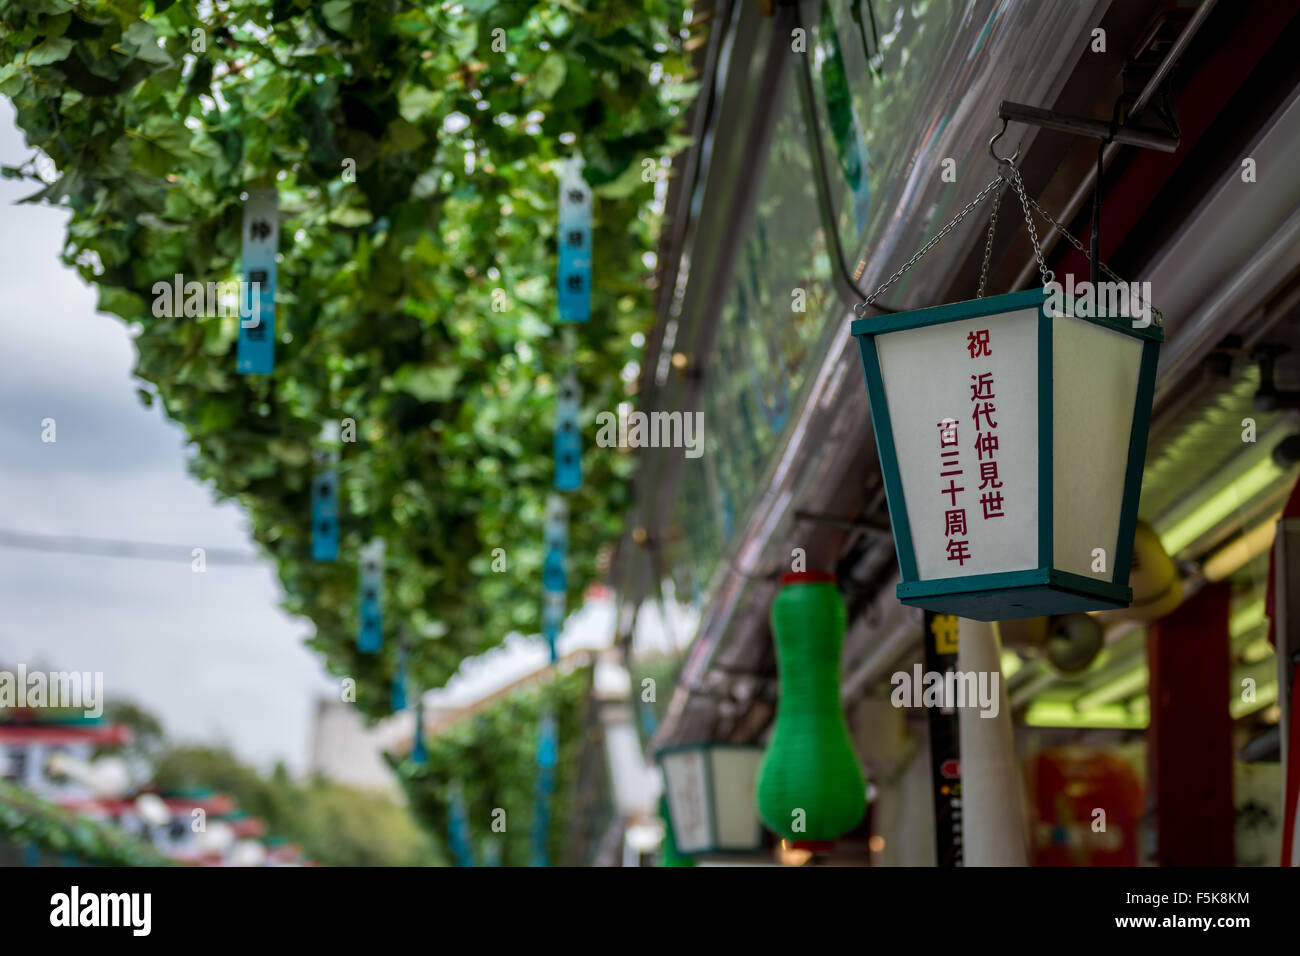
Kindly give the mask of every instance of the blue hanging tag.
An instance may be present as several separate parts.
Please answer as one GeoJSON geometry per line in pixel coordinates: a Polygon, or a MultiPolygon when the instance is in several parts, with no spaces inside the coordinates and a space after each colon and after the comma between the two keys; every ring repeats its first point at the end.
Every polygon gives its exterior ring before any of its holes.
{"type": "Polygon", "coordinates": [[[568,505],[562,495],[550,494],[547,500],[544,530],[544,541],[545,551],[543,569],[543,588],[545,592],[564,594],[567,590],[568,520],[568,505]]]}
{"type": "Polygon", "coordinates": [[[449,844],[459,866],[470,867],[475,865],[469,832],[467,815],[460,786],[457,784],[453,789],[448,808],[449,844]]]}
{"type": "Polygon", "coordinates": [[[390,693],[390,700],[391,708],[394,713],[401,712],[407,708],[406,670],[406,653],[404,648],[399,654],[398,665],[391,684],[390,693]]]}
{"type": "Polygon", "coordinates": [[[583,160],[579,158],[563,160],[561,164],[558,233],[559,260],[558,277],[559,321],[586,322],[591,318],[592,266],[592,192],[582,175],[583,160]]]}
{"type": "Polygon", "coordinates": [[[563,623],[566,606],[568,539],[568,502],[562,495],[552,493],[547,500],[544,533],[545,554],[543,568],[543,591],[542,634],[548,645],[551,664],[557,661],[557,642],[563,623]]]}
{"type": "Polygon", "coordinates": [[[535,807],[532,840],[532,866],[549,866],[548,838],[550,827],[550,806],[554,788],[554,776],[558,753],[557,729],[554,717],[549,713],[540,719],[537,755],[537,774],[535,792],[535,807]]]}
{"type": "Polygon", "coordinates": [[[279,243],[278,198],[276,189],[251,189],[244,207],[242,231],[242,265],[243,281],[240,299],[240,325],[237,348],[237,371],[242,374],[270,374],[274,368],[276,259],[279,243]]]}
{"type": "Polygon", "coordinates": [[[384,541],[377,538],[361,550],[360,599],[358,649],[365,653],[376,653],[382,648],[383,638],[382,603],[384,560],[384,541]]]}
{"type": "Polygon", "coordinates": [[[580,392],[576,377],[571,373],[560,386],[557,398],[555,433],[554,438],[555,474],[554,487],[562,491],[573,491],[581,486],[581,437],[579,429],[580,392]]]}
{"type": "Polygon", "coordinates": [[[556,766],[557,760],[557,733],[555,717],[551,714],[546,714],[541,718],[537,757],[539,766],[552,768],[556,766]]]}
{"type": "Polygon", "coordinates": [[[418,766],[426,766],[428,759],[428,755],[423,734],[424,716],[424,708],[423,697],[420,693],[416,698],[414,732],[414,741],[411,756],[412,762],[418,766]]]}
{"type": "Polygon", "coordinates": [[[315,454],[317,471],[313,479],[311,494],[312,557],[314,561],[331,562],[338,560],[339,546],[339,517],[338,513],[339,481],[337,467],[339,456],[337,444],[339,429],[337,422],[329,422],[323,427],[320,446],[315,454]]]}
{"type": "Polygon", "coordinates": [[[551,493],[547,498],[544,525],[544,543],[547,550],[554,549],[567,555],[568,547],[568,502],[562,495],[551,493]]]}
{"type": "Polygon", "coordinates": [[[566,595],[562,592],[548,592],[544,593],[542,620],[542,629],[544,638],[547,642],[550,656],[550,663],[555,664],[558,659],[557,645],[564,621],[566,606],[566,595]]]}
{"type": "Polygon", "coordinates": [[[557,548],[548,548],[545,556],[543,570],[543,587],[545,592],[549,594],[554,593],[564,594],[567,589],[567,579],[566,556],[564,552],[557,548]]]}
{"type": "Polygon", "coordinates": [[[312,556],[314,561],[331,562],[337,561],[339,550],[338,501],[338,473],[331,468],[317,473],[313,480],[312,489],[312,556]]]}

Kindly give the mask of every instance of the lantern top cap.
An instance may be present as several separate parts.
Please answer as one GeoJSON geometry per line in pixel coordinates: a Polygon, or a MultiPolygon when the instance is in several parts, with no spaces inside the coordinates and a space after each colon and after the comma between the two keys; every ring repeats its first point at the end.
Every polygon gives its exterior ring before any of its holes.
{"type": "Polygon", "coordinates": [[[1051,318],[1070,318],[1090,322],[1132,337],[1160,342],[1164,340],[1164,329],[1156,324],[1136,325],[1130,317],[1099,314],[1084,314],[1074,307],[1073,284],[1063,289],[1053,282],[1054,289],[1043,287],[914,310],[856,319],[851,324],[851,335],[860,338],[936,325],[1027,308],[1039,308],[1051,318]]]}
{"type": "Polygon", "coordinates": [[[835,583],[836,579],[835,573],[824,571],[805,571],[803,572],[788,572],[783,574],[780,579],[780,584],[784,585],[796,583],[816,583],[820,582],[835,583]]]}

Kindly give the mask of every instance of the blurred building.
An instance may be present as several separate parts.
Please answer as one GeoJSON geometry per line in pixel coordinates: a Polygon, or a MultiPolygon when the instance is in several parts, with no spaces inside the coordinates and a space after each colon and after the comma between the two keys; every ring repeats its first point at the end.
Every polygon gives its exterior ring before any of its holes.
{"type": "Polygon", "coordinates": [[[362,718],[351,704],[328,698],[318,700],[312,724],[312,735],[308,771],[336,782],[370,790],[374,790],[397,796],[399,789],[388,766],[384,763],[382,755],[387,745],[387,734],[378,727],[367,728],[362,718]]]}
{"type": "MultiPolygon", "coordinates": [[[[75,847],[57,856],[32,839],[20,839],[2,856],[19,865],[79,864],[101,862],[157,862],[166,859],[185,865],[299,865],[304,862],[297,847],[281,842],[271,846],[263,842],[267,832],[264,821],[241,812],[232,797],[210,792],[156,794],[148,782],[134,781],[124,761],[110,752],[132,740],[127,726],[59,711],[0,709],[0,777],[7,786],[0,799],[11,804],[9,811],[27,819],[21,833],[71,834],[52,839],[75,847]]],[[[0,829],[0,851],[7,841],[0,829]]]]}
{"type": "Polygon", "coordinates": [[[0,777],[42,798],[61,803],[69,803],[90,796],[86,783],[57,772],[50,759],[60,755],[88,764],[98,748],[125,744],[132,738],[128,727],[105,721],[101,718],[88,718],[60,713],[52,719],[45,718],[39,710],[0,711],[0,777]]]}

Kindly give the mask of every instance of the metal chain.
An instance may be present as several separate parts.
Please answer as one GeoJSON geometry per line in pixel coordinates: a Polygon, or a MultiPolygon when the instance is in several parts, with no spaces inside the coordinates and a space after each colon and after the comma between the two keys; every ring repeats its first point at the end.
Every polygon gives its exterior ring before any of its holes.
{"type": "Polygon", "coordinates": [[[994,197],[981,270],[977,294],[977,298],[984,297],[998,215],[998,211],[1004,194],[1006,185],[1005,180],[994,197]]]}
{"type": "MultiPolygon", "coordinates": [[[[1032,207],[1079,251],[1091,262],[1091,256],[1089,249],[1035,200],[1031,196],[1028,201],[1032,207]]],[[[1107,264],[1099,260],[1098,265],[1099,269],[1115,282],[1120,283],[1125,282],[1107,264]]],[[[1163,312],[1151,303],[1147,303],[1151,308],[1155,324],[1163,327],[1163,312]]]]}
{"type": "MultiPolygon", "coordinates": [[[[998,207],[1007,183],[1013,185],[1021,202],[1027,228],[1044,286],[1054,281],[1054,272],[1047,268],[1030,209],[1035,210],[1091,262],[1091,256],[1088,249],[1032,197],[1027,194],[1018,169],[1009,159],[1002,159],[1002,164],[1010,168],[1012,178],[1008,179],[1000,169],[997,177],[989,183],[970,201],[929,241],[880,285],[863,301],[853,306],[854,315],[863,319],[866,309],[882,294],[955,229],[958,224],[996,188],[1001,186],[992,211],[978,289],[978,297],[984,297],[998,207]]],[[[1098,268],[1115,282],[1124,282],[1108,265],[1099,261],[1098,268]]],[[[1163,313],[1151,304],[1155,325],[1163,326],[1163,313]]]]}
{"type": "Polygon", "coordinates": [[[858,318],[864,317],[865,310],[883,293],[908,271],[936,245],[952,232],[959,223],[1004,180],[1000,172],[999,175],[987,185],[969,202],[928,242],[862,302],[855,305],[852,309],[858,318]]]}
{"type": "Polygon", "coordinates": [[[1028,232],[1033,248],[1036,261],[1045,287],[1054,280],[1054,272],[1047,268],[1029,207],[1029,201],[1018,168],[1008,160],[1004,160],[1005,165],[1010,167],[1013,178],[1013,184],[1019,196],[1024,213],[1028,232]]]}

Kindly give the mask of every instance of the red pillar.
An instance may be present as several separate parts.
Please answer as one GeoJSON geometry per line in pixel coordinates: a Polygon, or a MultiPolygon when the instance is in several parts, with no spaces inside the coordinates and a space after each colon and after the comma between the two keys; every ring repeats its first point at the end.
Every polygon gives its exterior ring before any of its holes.
{"type": "Polygon", "coordinates": [[[1229,709],[1230,655],[1229,621],[1230,585],[1226,581],[1205,586],[1175,611],[1151,626],[1148,632],[1149,691],[1151,708],[1148,735],[1149,794],[1154,798],[1157,826],[1157,863],[1162,866],[1233,866],[1234,858],[1233,757],[1231,739],[1232,722],[1229,709]]]}

